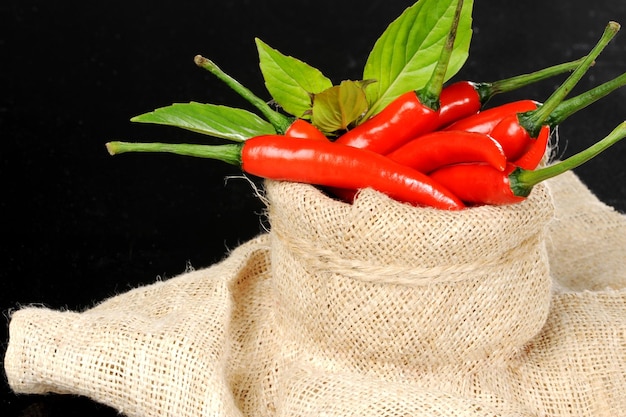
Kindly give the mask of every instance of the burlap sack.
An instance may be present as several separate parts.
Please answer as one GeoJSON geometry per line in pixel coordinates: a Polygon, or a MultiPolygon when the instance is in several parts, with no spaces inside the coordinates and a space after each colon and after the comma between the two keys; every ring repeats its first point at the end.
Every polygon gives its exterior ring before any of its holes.
{"type": "Polygon", "coordinates": [[[544,186],[540,186],[521,204],[502,206],[485,206],[458,211],[417,208],[397,202],[373,190],[363,190],[352,205],[331,199],[313,186],[286,182],[267,182],[271,228],[271,257],[279,327],[285,329],[286,339],[295,341],[300,349],[317,357],[343,362],[346,367],[388,376],[395,372],[398,379],[406,378],[407,369],[418,370],[491,358],[492,362],[511,356],[542,329],[548,314],[551,296],[551,282],[544,233],[553,213],[552,201],[544,186]]]}
{"type": "Polygon", "coordinates": [[[416,209],[392,202],[375,193],[363,193],[354,209],[328,199],[310,187],[276,183],[267,184],[271,231],[240,246],[216,265],[121,294],[81,313],[30,307],[12,312],[5,370],[10,386],[18,393],[62,392],[83,395],[109,405],[129,416],[409,416],[620,416],[626,409],[626,264],[626,217],[601,204],[573,174],[566,174],[541,187],[525,205],[494,210],[485,208],[492,228],[489,241],[469,244],[486,226],[461,227],[456,214],[448,213],[438,226],[446,231],[427,233],[425,224],[407,224],[416,209]],[[552,286],[546,277],[547,261],[556,278],[552,286]],[[332,238],[308,240],[330,231],[332,238]],[[501,236],[513,229],[512,242],[501,236]],[[552,199],[556,215],[549,222],[552,199]],[[536,210],[538,217],[528,216],[525,210],[536,210]],[[473,251],[475,258],[458,251],[473,251]],[[316,208],[314,199],[325,202],[316,208]]]}

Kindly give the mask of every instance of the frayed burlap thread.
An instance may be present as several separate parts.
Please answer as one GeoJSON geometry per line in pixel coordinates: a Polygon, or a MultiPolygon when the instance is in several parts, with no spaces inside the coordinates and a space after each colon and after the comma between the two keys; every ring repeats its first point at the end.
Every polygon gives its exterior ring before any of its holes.
{"type": "Polygon", "coordinates": [[[83,312],[57,311],[40,307],[24,307],[11,314],[9,343],[4,364],[8,382],[16,393],[44,394],[48,392],[81,395],[110,406],[129,417],[163,416],[182,417],[213,416],[235,417],[350,416],[368,417],[433,416],[592,416],[604,417],[626,415],[626,292],[623,285],[626,262],[622,231],[626,230],[626,218],[598,201],[572,173],[550,180],[528,203],[503,210],[482,209],[489,225],[470,226],[451,213],[442,214],[395,203],[374,192],[364,191],[353,208],[300,184],[274,183],[266,185],[271,231],[239,246],[219,263],[114,296],[83,312]],[[487,230],[491,238],[472,246],[474,236],[487,230]],[[545,279],[547,264],[555,274],[554,283],[545,279]],[[573,261],[568,257],[582,255],[588,250],[594,254],[573,261]],[[310,237],[327,234],[327,238],[311,242],[310,237]]]}

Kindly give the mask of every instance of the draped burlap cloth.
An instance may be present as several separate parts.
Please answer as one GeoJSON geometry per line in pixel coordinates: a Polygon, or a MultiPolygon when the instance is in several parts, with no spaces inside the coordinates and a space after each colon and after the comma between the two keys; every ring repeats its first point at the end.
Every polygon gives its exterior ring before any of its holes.
{"type": "Polygon", "coordinates": [[[40,307],[27,307],[11,312],[10,337],[4,365],[10,386],[18,393],[68,393],[86,396],[132,416],[626,416],[626,222],[626,217],[599,201],[574,174],[568,173],[537,187],[525,203],[502,207],[481,207],[455,212],[411,207],[369,190],[361,191],[353,206],[333,200],[312,186],[282,182],[266,182],[265,193],[270,230],[234,249],[218,264],[120,294],[82,312],[56,311],[40,307]]]}

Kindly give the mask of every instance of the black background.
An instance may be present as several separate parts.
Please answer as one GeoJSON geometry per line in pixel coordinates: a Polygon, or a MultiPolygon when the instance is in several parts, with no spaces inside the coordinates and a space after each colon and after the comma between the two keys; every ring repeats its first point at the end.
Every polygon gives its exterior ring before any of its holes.
{"type": "MultiPolygon", "coordinates": [[[[201,269],[223,258],[228,250],[262,232],[260,216],[263,207],[246,180],[224,178],[241,174],[238,170],[217,162],[166,155],[140,155],[108,156],[103,144],[111,139],[176,141],[201,139],[195,134],[172,128],[134,124],[128,118],[174,102],[198,101],[247,107],[243,100],[193,63],[194,54],[203,54],[262,97],[267,97],[258,67],[254,36],[286,54],[293,55],[322,70],[335,81],[360,78],[363,64],[378,35],[413,1],[250,1],[102,2],[10,0],[0,4],[0,206],[2,245],[0,252],[0,305],[4,319],[2,326],[2,358],[8,341],[7,321],[11,309],[34,303],[56,308],[79,310],[128,289],[181,274],[188,265],[201,269]]],[[[626,3],[617,0],[577,1],[530,0],[517,2],[475,0],[474,31],[469,61],[455,79],[493,81],[580,57],[594,45],[609,19],[626,23],[626,3]]],[[[620,90],[568,119],[560,128],[559,154],[566,157],[600,139],[626,117],[626,90],[620,90]]],[[[115,411],[82,398],[67,396],[28,396],[11,394],[3,374],[0,407],[4,416],[116,415],[115,411]]],[[[626,143],[620,144],[575,171],[603,201],[626,213],[626,143]]],[[[581,92],[626,71],[626,37],[619,33],[574,92],[581,92]]],[[[563,78],[555,78],[493,101],[521,98],[545,99],[563,78]]]]}

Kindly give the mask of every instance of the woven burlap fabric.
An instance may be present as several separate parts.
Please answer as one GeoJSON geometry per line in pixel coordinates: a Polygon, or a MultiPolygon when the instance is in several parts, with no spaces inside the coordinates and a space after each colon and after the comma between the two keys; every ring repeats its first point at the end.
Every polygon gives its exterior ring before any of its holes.
{"type": "Polygon", "coordinates": [[[623,214],[618,212],[598,199],[581,181],[576,175],[570,172],[548,182],[556,207],[556,218],[550,223],[546,241],[550,257],[551,273],[559,284],[566,288],[576,291],[585,290],[602,290],[608,288],[620,289],[626,287],[626,225],[623,214]]]}
{"type": "MultiPolygon", "coordinates": [[[[392,243],[411,233],[406,217],[416,209],[393,202],[376,193],[364,192],[350,215],[342,220],[352,225],[346,230],[336,222],[337,203],[306,186],[279,183],[267,184],[268,211],[272,230],[236,248],[216,265],[117,295],[88,310],[77,312],[28,307],[12,312],[5,368],[11,388],[20,393],[58,392],[84,395],[111,406],[128,416],[317,416],[321,415],[366,416],[444,415],[449,416],[608,416],[623,415],[626,405],[626,294],[623,290],[625,263],[623,239],[626,218],[598,201],[573,174],[550,181],[524,209],[500,224],[492,210],[493,237],[487,245],[490,252],[476,258],[452,251],[442,259],[432,259],[477,231],[469,226],[451,242],[452,221],[440,221],[445,233],[421,233],[399,245],[392,243]],[[417,338],[434,331],[411,328],[417,321],[446,331],[429,343],[404,338],[405,346],[398,346],[394,339],[404,337],[403,329],[417,338]],[[382,287],[400,298],[423,291],[422,305],[380,304],[382,287]],[[513,243],[501,237],[507,223],[517,224],[513,243]],[[425,259],[415,261],[417,246],[435,244],[425,259]],[[309,237],[331,230],[331,238],[310,245],[309,237]],[[308,230],[293,233],[309,215],[308,230]],[[557,279],[545,280],[547,262],[557,279]],[[535,248],[527,259],[517,248],[535,248]],[[399,216],[385,232],[385,218],[399,216]],[[374,243],[364,234],[368,230],[381,240],[374,243]],[[278,275],[292,267],[297,276],[278,275]],[[538,210],[538,219],[525,214],[526,210],[538,210]],[[583,248],[570,237],[581,235],[583,248]],[[526,311],[514,311],[526,302],[526,311]],[[293,265],[310,265],[304,271],[293,265]],[[568,257],[589,254],[573,261],[568,257]],[[385,312],[389,324],[380,320],[385,312]],[[474,330],[465,325],[473,320],[474,330]]],[[[522,205],[508,208],[515,213],[522,205]]]]}
{"type": "Polygon", "coordinates": [[[265,387],[272,384],[271,373],[277,366],[272,363],[277,341],[271,315],[272,298],[268,284],[268,252],[265,235],[237,247],[224,261],[209,268],[190,272],[115,296],[84,312],[56,311],[44,308],[25,308],[12,313],[10,328],[10,340],[5,359],[5,368],[9,383],[16,392],[39,394],[49,392],[79,394],[110,406],[129,416],[240,416],[245,409],[263,410],[273,400],[263,397],[272,391],[265,387]]]}
{"type": "Polygon", "coordinates": [[[399,203],[371,190],[363,190],[352,205],[328,199],[316,187],[286,182],[269,182],[267,186],[272,242],[272,268],[277,300],[279,326],[289,332],[287,339],[298,341],[300,347],[320,357],[343,361],[349,366],[388,376],[394,368],[399,379],[404,379],[407,367],[414,369],[490,358],[494,361],[511,355],[541,330],[548,314],[551,295],[551,279],[545,245],[544,230],[553,213],[551,198],[542,185],[522,204],[506,206],[485,206],[459,211],[420,209],[399,203]]]}

